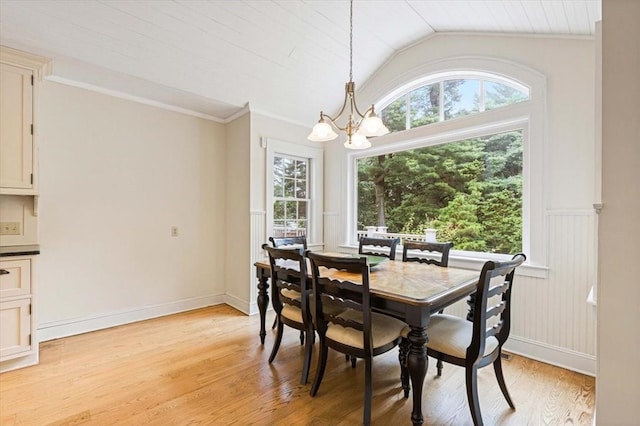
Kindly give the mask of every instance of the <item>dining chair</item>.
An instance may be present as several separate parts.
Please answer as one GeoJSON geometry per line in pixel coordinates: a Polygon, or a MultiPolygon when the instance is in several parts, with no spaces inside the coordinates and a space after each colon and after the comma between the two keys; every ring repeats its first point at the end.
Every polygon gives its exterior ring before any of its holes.
{"type": "Polygon", "coordinates": [[[275,248],[265,244],[261,247],[268,252],[271,272],[272,294],[272,302],[277,320],[277,327],[276,338],[269,359],[269,363],[273,362],[279,350],[285,326],[299,330],[303,337],[301,341],[305,344],[301,377],[301,384],[307,384],[314,340],[314,333],[309,304],[309,293],[306,262],[303,249],[287,249],[275,248]],[[306,334],[306,341],[303,340],[306,334]]]}
{"type": "MultiPolygon", "coordinates": [[[[303,248],[306,252],[307,248],[307,240],[305,235],[301,236],[289,237],[269,237],[269,240],[274,248],[303,248]]],[[[276,317],[272,326],[273,330],[277,325],[277,317],[276,317]]],[[[301,331],[300,337],[302,345],[304,341],[304,335],[301,331]]]]}
{"type": "MultiPolygon", "coordinates": [[[[432,316],[427,328],[427,355],[451,364],[465,367],[467,397],[474,425],[483,425],[478,396],[478,386],[477,369],[493,364],[495,374],[500,388],[509,406],[515,410],[515,406],[508,392],[503,374],[501,360],[502,348],[510,334],[511,292],[513,287],[515,271],[527,258],[524,254],[518,253],[509,261],[501,262],[487,261],[481,271],[471,311],[469,320],[446,314],[437,314],[432,316]]],[[[436,375],[441,376],[440,368],[436,375]]]]}
{"type": "MultiPolygon", "coordinates": [[[[407,325],[398,319],[382,314],[372,312],[370,303],[369,282],[369,265],[366,257],[356,258],[335,257],[314,252],[307,252],[312,274],[312,289],[311,306],[313,322],[319,337],[319,355],[315,378],[310,391],[312,397],[317,394],[324,375],[329,348],[353,357],[363,358],[365,362],[365,386],[363,423],[369,426],[371,419],[372,391],[372,365],[373,357],[385,353],[397,346],[402,339],[401,334],[407,325]],[[357,274],[357,280],[339,279],[343,272],[357,274]]],[[[403,388],[408,385],[408,375],[406,364],[402,372],[403,388]]]]}
{"type": "Polygon", "coordinates": [[[303,236],[287,237],[269,237],[269,240],[273,246],[273,247],[278,248],[284,248],[286,247],[291,248],[297,248],[302,247],[306,252],[307,248],[307,241],[306,236],[302,235],[303,236]]]}
{"type": "Polygon", "coordinates": [[[359,241],[359,245],[358,254],[369,254],[386,257],[391,260],[395,260],[396,248],[400,241],[400,238],[386,238],[368,237],[362,236],[359,241]]]}
{"type": "MultiPolygon", "coordinates": [[[[405,241],[403,245],[403,262],[416,262],[428,264],[433,264],[442,267],[448,267],[449,253],[453,245],[453,242],[433,242],[411,241],[405,241]],[[437,258],[433,258],[434,254],[440,256],[437,258]]],[[[438,359],[436,367],[438,371],[442,371],[443,365],[442,360],[438,359]]],[[[443,313],[445,311],[440,309],[439,313],[443,313]]]]}
{"type": "Polygon", "coordinates": [[[403,245],[403,262],[411,262],[411,261],[429,264],[433,264],[439,266],[448,267],[449,253],[453,245],[453,242],[433,242],[411,241],[405,241],[403,245]],[[433,258],[434,253],[439,258],[433,258]]]}

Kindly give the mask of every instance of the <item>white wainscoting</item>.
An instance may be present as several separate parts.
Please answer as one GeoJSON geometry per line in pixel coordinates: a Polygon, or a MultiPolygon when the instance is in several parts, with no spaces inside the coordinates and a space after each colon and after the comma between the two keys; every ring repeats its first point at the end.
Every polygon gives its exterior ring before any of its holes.
{"type": "Polygon", "coordinates": [[[324,220],[324,250],[330,252],[338,251],[340,245],[344,243],[345,239],[343,234],[344,230],[339,213],[335,212],[323,212],[324,220]]]}
{"type": "MultiPolygon", "coordinates": [[[[572,210],[572,211],[547,211],[548,279],[525,276],[516,276],[512,299],[512,325],[510,338],[504,349],[535,359],[590,375],[596,375],[596,309],[587,300],[590,290],[596,284],[597,268],[597,217],[594,211],[572,210]]],[[[447,313],[464,316],[468,307],[463,301],[447,309],[447,313]]]]}

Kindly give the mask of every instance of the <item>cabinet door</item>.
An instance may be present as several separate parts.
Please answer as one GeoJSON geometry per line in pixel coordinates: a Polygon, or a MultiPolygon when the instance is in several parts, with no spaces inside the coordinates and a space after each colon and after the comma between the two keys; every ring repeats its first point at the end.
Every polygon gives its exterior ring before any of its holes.
{"type": "Polygon", "coordinates": [[[33,189],[33,137],[32,133],[33,113],[33,100],[32,71],[3,63],[0,67],[0,187],[15,189],[33,189]]]}
{"type": "Polygon", "coordinates": [[[0,302],[0,361],[22,355],[31,350],[31,298],[27,298],[4,302],[0,302]]]}

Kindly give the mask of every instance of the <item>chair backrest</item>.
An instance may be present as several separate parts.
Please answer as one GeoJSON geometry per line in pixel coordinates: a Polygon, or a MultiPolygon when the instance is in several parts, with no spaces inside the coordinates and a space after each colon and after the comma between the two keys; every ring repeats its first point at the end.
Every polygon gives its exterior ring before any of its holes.
{"type": "Polygon", "coordinates": [[[272,247],[265,243],[262,248],[268,252],[271,272],[271,277],[272,303],[277,312],[280,312],[284,304],[295,306],[301,309],[304,322],[310,321],[309,292],[309,287],[307,278],[307,266],[304,253],[304,249],[278,248],[272,247]],[[296,297],[289,297],[292,293],[281,290],[292,290],[301,295],[299,299],[296,297]]]}
{"type": "Polygon", "coordinates": [[[312,294],[311,307],[314,326],[320,335],[325,336],[329,323],[348,328],[352,328],[363,332],[363,347],[365,356],[372,356],[371,319],[369,284],[369,265],[366,257],[354,258],[329,256],[314,252],[307,252],[312,276],[312,294]],[[330,270],[349,272],[357,275],[359,282],[353,276],[351,280],[341,279],[334,275],[328,274],[330,270]],[[362,315],[345,315],[346,310],[360,311],[362,315]]]}
{"type": "Polygon", "coordinates": [[[364,236],[360,238],[358,254],[371,254],[386,257],[391,260],[395,260],[396,248],[399,243],[399,238],[386,238],[366,237],[364,236]],[[381,248],[389,248],[388,252],[381,248]]]}
{"type": "Polygon", "coordinates": [[[473,303],[473,312],[471,320],[473,321],[473,334],[471,344],[467,350],[467,359],[480,359],[484,355],[486,339],[492,336],[496,337],[501,347],[510,335],[510,314],[511,292],[514,281],[515,271],[527,258],[522,252],[513,256],[510,261],[502,262],[487,261],[482,268],[473,303]],[[496,305],[488,306],[494,296],[500,298],[496,305]]]}
{"type": "Polygon", "coordinates": [[[433,264],[444,267],[448,267],[449,252],[453,245],[453,242],[428,242],[406,241],[403,245],[403,262],[409,262],[413,261],[422,263],[433,264]],[[434,253],[439,253],[439,259],[436,259],[424,257],[424,254],[431,254],[434,253]],[[413,253],[409,253],[409,249],[413,251],[413,253]]]}
{"type": "Polygon", "coordinates": [[[307,243],[306,236],[297,236],[295,237],[269,237],[269,240],[273,246],[273,247],[277,248],[281,248],[286,247],[293,248],[291,247],[297,248],[302,247],[306,252],[307,248],[307,243]]]}

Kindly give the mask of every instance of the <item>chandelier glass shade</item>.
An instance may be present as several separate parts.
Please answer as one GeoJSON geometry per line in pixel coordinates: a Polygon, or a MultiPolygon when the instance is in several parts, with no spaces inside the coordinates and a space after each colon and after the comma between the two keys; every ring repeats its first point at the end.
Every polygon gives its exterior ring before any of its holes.
{"type": "Polygon", "coordinates": [[[372,105],[362,114],[357,107],[355,96],[355,84],[353,81],[352,65],[353,59],[353,0],[350,1],[350,63],[349,80],[345,85],[345,95],[342,107],[338,113],[333,117],[328,115],[321,111],[319,121],[313,128],[308,137],[309,140],[317,142],[324,142],[336,139],[338,135],[334,130],[344,131],[347,137],[344,146],[350,149],[363,149],[371,147],[368,137],[380,136],[389,133],[388,129],[383,123],[381,119],[375,113],[374,105],[372,105]],[[338,122],[339,118],[348,110],[348,118],[346,123],[343,127],[338,122]]]}

